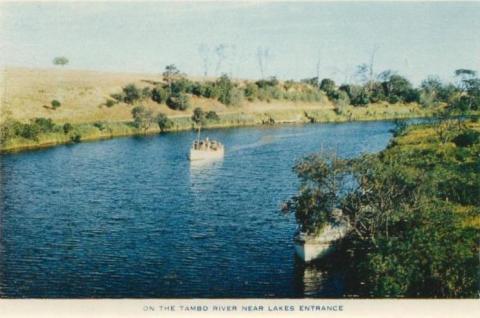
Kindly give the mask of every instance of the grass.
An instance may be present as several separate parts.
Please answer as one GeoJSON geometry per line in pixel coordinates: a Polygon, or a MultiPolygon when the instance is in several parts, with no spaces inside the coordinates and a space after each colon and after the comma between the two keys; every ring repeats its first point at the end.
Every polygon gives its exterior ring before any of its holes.
{"type": "MultiPolygon", "coordinates": [[[[25,122],[38,117],[50,118],[57,124],[71,123],[81,136],[81,140],[92,140],[139,134],[144,134],[130,125],[132,105],[120,103],[108,108],[105,103],[111,94],[120,92],[123,86],[133,83],[139,87],[153,86],[151,83],[161,81],[161,74],[112,73],[63,69],[33,69],[9,67],[3,70],[0,77],[3,86],[0,109],[1,120],[11,119],[25,122]],[[56,109],[51,108],[51,100],[61,101],[61,106],[56,109]],[[102,122],[108,129],[101,130],[94,126],[95,122],[102,122]]],[[[341,122],[355,120],[376,120],[400,118],[422,117],[431,115],[431,111],[426,110],[415,104],[406,105],[400,104],[391,105],[386,103],[373,104],[366,107],[347,107],[342,115],[335,114],[333,103],[325,99],[319,102],[294,102],[282,100],[267,102],[245,102],[241,107],[228,107],[215,100],[192,97],[192,107],[186,111],[175,111],[162,104],[158,104],[151,100],[145,100],[140,103],[156,114],[162,112],[175,122],[172,131],[192,129],[191,114],[194,107],[201,107],[206,111],[216,111],[220,118],[218,121],[210,122],[206,128],[216,128],[288,123],[329,122],[341,122]]],[[[11,139],[1,145],[0,151],[13,151],[67,143],[71,141],[71,135],[60,133],[42,134],[37,141],[21,138],[11,139]]],[[[150,134],[161,132],[156,125],[152,125],[146,133],[150,134]]]]}

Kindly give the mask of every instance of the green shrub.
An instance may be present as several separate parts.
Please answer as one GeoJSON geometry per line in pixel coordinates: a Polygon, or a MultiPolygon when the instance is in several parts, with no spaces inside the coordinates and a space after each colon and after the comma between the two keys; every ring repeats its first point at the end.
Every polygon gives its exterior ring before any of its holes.
{"type": "Polygon", "coordinates": [[[128,84],[128,85],[122,88],[124,98],[123,99],[124,102],[129,104],[133,104],[133,103],[141,98],[142,94],[141,90],[138,88],[133,84],[128,84]]]}
{"type": "Polygon", "coordinates": [[[52,100],[51,103],[52,108],[55,109],[59,108],[61,105],[61,103],[57,100],[52,100]]]}
{"type": "Polygon", "coordinates": [[[111,94],[110,97],[111,97],[118,102],[124,102],[125,100],[125,94],[123,93],[113,93],[115,94],[111,94]]]}
{"type": "Polygon", "coordinates": [[[110,108],[111,107],[113,107],[116,103],[115,101],[111,99],[107,99],[105,103],[106,106],[110,108]]]}
{"type": "Polygon", "coordinates": [[[256,99],[258,98],[258,86],[254,83],[248,82],[250,83],[247,83],[245,88],[244,90],[244,94],[248,101],[252,102],[256,99]]]}
{"type": "Polygon", "coordinates": [[[166,103],[167,100],[169,95],[167,89],[161,86],[156,86],[152,91],[151,96],[152,100],[158,103],[166,103]]]}
{"type": "Polygon", "coordinates": [[[81,141],[81,137],[82,137],[80,133],[79,132],[75,132],[70,135],[70,141],[74,143],[79,143],[81,141]]]}
{"type": "Polygon", "coordinates": [[[73,126],[69,123],[65,123],[63,126],[63,130],[65,134],[67,134],[73,130],[73,126]]]}
{"type": "Polygon", "coordinates": [[[183,111],[189,108],[190,107],[190,103],[189,98],[185,93],[179,93],[181,94],[171,96],[170,95],[166,101],[167,106],[172,109],[174,110],[178,110],[183,111]]]}
{"type": "Polygon", "coordinates": [[[54,132],[56,126],[50,118],[34,118],[31,124],[34,125],[36,125],[41,133],[45,133],[54,132]]]}
{"type": "Polygon", "coordinates": [[[212,121],[219,121],[220,119],[218,115],[215,111],[208,111],[205,116],[207,120],[212,121]]]}
{"type": "Polygon", "coordinates": [[[105,130],[106,128],[106,127],[105,123],[101,122],[96,122],[92,125],[97,128],[101,131],[105,130]]]}
{"type": "Polygon", "coordinates": [[[480,133],[474,130],[468,130],[457,136],[452,140],[457,146],[462,147],[467,147],[479,142],[480,140],[480,133]]]}
{"type": "Polygon", "coordinates": [[[161,132],[166,131],[164,130],[170,129],[172,128],[174,124],[173,121],[168,118],[165,114],[161,113],[159,113],[156,118],[156,121],[158,125],[161,132]]]}

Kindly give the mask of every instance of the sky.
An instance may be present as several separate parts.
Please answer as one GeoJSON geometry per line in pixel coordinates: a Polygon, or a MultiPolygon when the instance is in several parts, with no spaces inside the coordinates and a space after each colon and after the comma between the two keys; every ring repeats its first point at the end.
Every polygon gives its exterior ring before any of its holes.
{"type": "Polygon", "coordinates": [[[317,71],[321,78],[330,77],[339,82],[351,81],[357,65],[369,62],[374,51],[374,73],[390,69],[398,72],[417,84],[429,75],[436,75],[445,80],[451,80],[454,70],[459,68],[480,69],[480,2],[405,2],[401,3],[383,2],[309,2],[305,3],[291,2],[143,2],[98,2],[94,3],[66,2],[36,2],[32,3],[0,3],[0,66],[53,67],[52,61],[55,56],[67,56],[70,62],[67,68],[105,71],[161,73],[167,64],[174,64],[182,71],[191,75],[201,75],[205,73],[204,60],[206,56],[208,75],[213,76],[225,73],[237,78],[261,78],[258,53],[263,51],[264,76],[276,76],[281,79],[298,79],[317,76],[317,71]],[[215,49],[222,44],[225,46],[221,64],[215,49]],[[207,49],[200,53],[200,45],[207,49]]]}

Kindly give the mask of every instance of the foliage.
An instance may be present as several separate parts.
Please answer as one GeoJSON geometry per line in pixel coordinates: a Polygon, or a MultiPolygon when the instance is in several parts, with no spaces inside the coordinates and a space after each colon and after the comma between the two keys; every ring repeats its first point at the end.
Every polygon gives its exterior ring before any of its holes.
{"type": "Polygon", "coordinates": [[[206,119],[210,121],[219,121],[220,119],[220,118],[216,112],[214,111],[208,111],[205,116],[206,119]]]}
{"type": "Polygon", "coordinates": [[[198,107],[194,109],[193,114],[191,118],[194,123],[199,127],[206,124],[206,115],[202,108],[198,107]]]}
{"type": "Polygon", "coordinates": [[[180,93],[176,95],[172,95],[167,98],[166,103],[168,107],[174,110],[178,110],[183,111],[189,108],[190,108],[190,101],[188,96],[184,93],[180,93]]]}
{"type": "Polygon", "coordinates": [[[152,100],[158,103],[166,103],[167,100],[169,96],[168,93],[168,91],[164,88],[160,86],[158,86],[154,88],[151,93],[152,100]]]}
{"type": "Polygon", "coordinates": [[[129,84],[122,88],[123,94],[123,101],[128,104],[133,104],[133,103],[141,98],[141,90],[138,88],[133,84],[129,84]]]}
{"type": "Polygon", "coordinates": [[[106,106],[110,108],[111,107],[113,107],[116,103],[115,101],[111,99],[107,99],[105,103],[106,106]]]}
{"type": "Polygon", "coordinates": [[[145,132],[146,132],[153,122],[154,121],[153,112],[143,106],[136,106],[131,111],[133,119],[134,119],[133,123],[136,128],[141,129],[145,132]]]}
{"type": "Polygon", "coordinates": [[[471,146],[475,144],[480,143],[480,132],[470,129],[469,129],[454,137],[452,141],[458,146],[461,147],[466,147],[471,146]]]}
{"type": "Polygon", "coordinates": [[[73,130],[73,126],[69,123],[65,123],[62,128],[63,128],[64,134],[67,134],[73,130]]]}
{"type": "Polygon", "coordinates": [[[341,249],[341,254],[347,275],[349,293],[364,297],[478,297],[479,287],[479,228],[471,223],[480,214],[480,197],[477,192],[480,187],[480,173],[478,169],[478,152],[480,148],[479,125],[454,122],[456,129],[452,132],[456,147],[436,139],[434,126],[405,128],[403,123],[397,123],[401,129],[391,146],[379,154],[349,160],[341,159],[339,165],[329,165],[330,158],[322,156],[309,156],[295,167],[301,181],[300,193],[291,199],[288,208],[296,213],[297,222],[303,231],[315,232],[327,221],[328,211],[333,206],[339,207],[348,218],[351,230],[341,249]],[[327,186],[325,179],[334,175],[340,180],[327,186]],[[332,191],[332,184],[339,185],[336,191],[332,191]]]}
{"type": "Polygon", "coordinates": [[[243,91],[236,88],[230,79],[227,75],[223,75],[217,80],[216,84],[218,91],[218,100],[222,103],[228,106],[239,106],[243,99],[243,91]]]}
{"type": "Polygon", "coordinates": [[[52,100],[51,103],[52,108],[55,109],[59,108],[61,105],[61,103],[57,100],[52,100]]]}
{"type": "Polygon", "coordinates": [[[159,113],[156,118],[156,121],[159,127],[161,132],[172,128],[173,126],[173,121],[166,116],[165,114],[161,113],[159,113]]]}
{"type": "Polygon", "coordinates": [[[56,57],[53,59],[53,63],[54,65],[58,65],[63,66],[69,63],[69,62],[68,58],[67,58],[63,56],[58,56],[60,57],[56,57]]]}
{"type": "Polygon", "coordinates": [[[284,207],[284,211],[294,213],[300,231],[310,234],[318,232],[332,217],[333,208],[337,208],[342,196],[342,188],[346,186],[347,178],[347,161],[339,158],[334,154],[325,154],[323,155],[312,155],[296,163],[294,170],[300,178],[301,182],[300,190],[298,194],[287,201],[284,207]]]}

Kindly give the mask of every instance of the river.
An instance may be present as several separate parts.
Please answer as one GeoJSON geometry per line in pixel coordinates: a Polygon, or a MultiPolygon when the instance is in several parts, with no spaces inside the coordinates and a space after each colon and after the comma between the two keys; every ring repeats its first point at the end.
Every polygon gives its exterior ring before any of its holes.
{"type": "Polygon", "coordinates": [[[191,165],[186,156],[196,133],[184,132],[142,137],[132,137],[64,146],[22,153],[1,155],[0,224],[0,297],[9,298],[248,298],[342,297],[343,293],[341,273],[328,273],[317,267],[304,265],[295,257],[292,239],[296,226],[292,215],[285,216],[279,212],[281,204],[297,191],[298,179],[291,169],[296,160],[321,149],[335,149],[340,156],[351,157],[384,149],[390,138],[391,122],[358,122],[337,124],[315,124],[302,126],[260,127],[210,130],[203,133],[226,144],[226,153],[223,161],[202,165],[191,165]]]}

